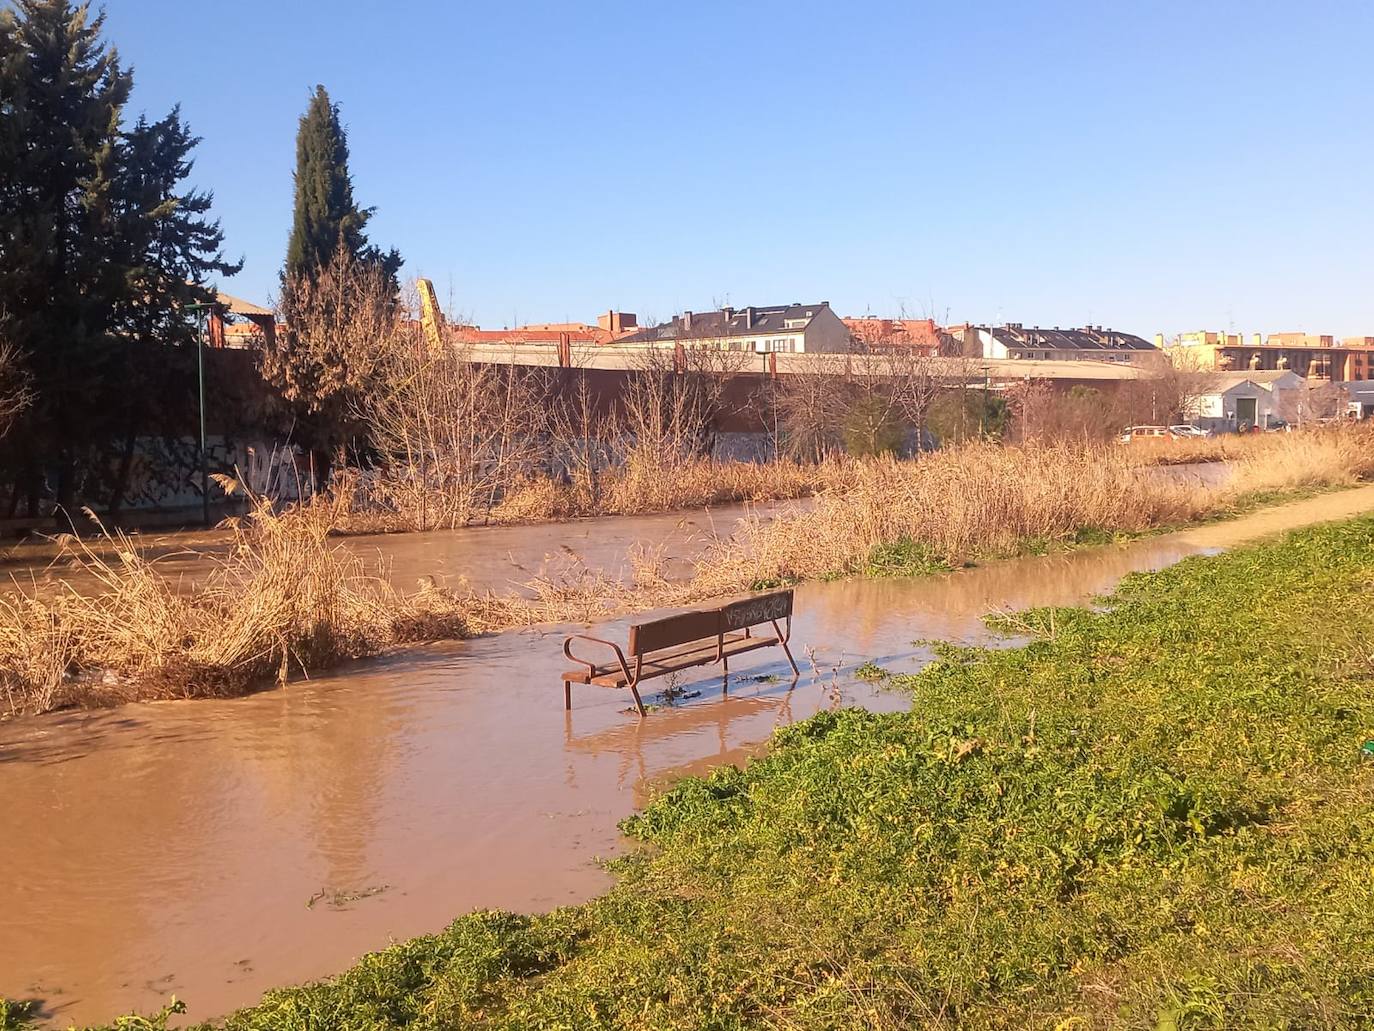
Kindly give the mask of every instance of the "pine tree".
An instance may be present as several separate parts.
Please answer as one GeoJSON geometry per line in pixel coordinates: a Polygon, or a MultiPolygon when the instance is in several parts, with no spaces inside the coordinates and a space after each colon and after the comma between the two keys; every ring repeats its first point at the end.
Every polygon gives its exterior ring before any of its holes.
{"type": "Polygon", "coordinates": [[[29,402],[20,429],[7,437],[8,460],[19,470],[12,508],[23,494],[34,515],[50,469],[57,470],[56,500],[70,512],[77,493],[79,464],[102,469],[117,437],[123,439],[127,456],[145,415],[166,413],[165,433],[184,433],[187,424],[172,425],[174,393],[159,388],[186,363],[175,345],[193,343],[193,320],[182,310],[187,303],[213,299],[209,276],[234,274],[240,266],[223,260],[221,227],[210,216],[211,195],[182,187],[193,166],[189,155],[197,143],[176,111],[154,124],[142,119],[126,132],[121,119],[133,79],[101,36],[105,17],[72,0],[16,0],[13,10],[0,11],[0,318],[29,402]]]}
{"type": "Polygon", "coordinates": [[[183,310],[188,304],[213,302],[216,293],[208,284],[212,275],[232,276],[241,270],[243,262],[228,262],[222,253],[224,235],[220,222],[210,216],[214,194],[184,186],[194,167],[191,152],[201,142],[182,121],[179,106],[156,123],[142,116],[122,138],[116,193],[121,242],[127,253],[128,287],[122,294],[116,313],[116,327],[125,339],[174,345],[190,345],[195,343],[195,320],[185,318],[183,310]]]}
{"type": "Polygon", "coordinates": [[[34,505],[45,458],[58,469],[58,502],[69,505],[73,496],[76,453],[91,428],[89,398],[103,378],[109,358],[113,303],[126,279],[113,203],[120,139],[120,115],[131,88],[131,77],[102,39],[103,15],[92,16],[88,5],[62,0],[16,0],[14,9],[0,12],[0,309],[9,316],[11,337],[31,375],[36,402],[28,414],[27,490],[34,505]]]}
{"type": "Polygon", "coordinates": [[[119,450],[106,502],[109,512],[117,511],[126,492],[138,437],[155,433],[171,439],[183,435],[192,415],[189,409],[197,332],[197,318],[187,316],[187,305],[215,301],[210,276],[232,276],[242,269],[242,261],[231,263],[222,254],[224,234],[219,221],[210,215],[214,195],[185,186],[194,166],[191,153],[200,141],[182,121],[179,106],[155,123],[142,117],[122,136],[115,192],[120,244],[124,250],[127,281],[115,305],[114,329],[123,345],[117,351],[119,393],[111,404],[119,450]],[[166,404],[168,398],[185,398],[181,405],[166,404]]]}

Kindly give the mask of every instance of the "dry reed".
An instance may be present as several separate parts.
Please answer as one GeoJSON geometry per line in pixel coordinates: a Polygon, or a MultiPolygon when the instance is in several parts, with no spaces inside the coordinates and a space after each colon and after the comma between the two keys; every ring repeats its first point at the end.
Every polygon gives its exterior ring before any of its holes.
{"type": "MultiPolygon", "coordinates": [[[[640,515],[725,504],[785,501],[859,488],[870,481],[874,460],[836,456],[817,463],[780,459],[764,462],[727,461],[708,458],[688,458],[661,465],[633,451],[624,462],[592,473],[581,469],[562,482],[543,475],[521,477],[509,486],[481,520],[494,525],[515,525],[608,515],[640,515]]],[[[1265,461],[1268,454],[1284,456],[1292,452],[1292,442],[1314,439],[1311,432],[1284,434],[1227,435],[1196,439],[1142,438],[1127,445],[1078,443],[1066,446],[1077,452],[1087,448],[1106,457],[1111,466],[1166,466],[1199,463],[1265,461]]],[[[397,532],[416,528],[411,514],[373,507],[351,506],[341,512],[336,530],[345,533],[397,532]]],[[[922,455],[913,465],[944,462],[951,453],[992,454],[987,445],[971,444],[961,448],[922,455]]],[[[1357,432],[1338,429],[1316,433],[1357,432]]],[[[1034,450],[1042,445],[1026,444],[1025,449],[1034,450]]]]}
{"type": "Polygon", "coordinates": [[[880,549],[896,547],[919,563],[954,565],[1078,538],[1085,532],[1139,533],[1224,512],[1257,493],[1348,484],[1374,475],[1374,432],[1354,427],[1274,436],[1233,462],[1231,479],[1220,485],[1189,483],[1145,467],[1132,449],[1115,446],[970,446],[909,461],[875,459],[744,475],[722,487],[705,473],[681,487],[682,492],[733,490],[769,498],[765,486],[798,483],[809,468],[820,487],[813,500],[770,520],[752,518],[696,561],[691,577],[674,582],[665,576],[660,554],[635,548],[628,583],[577,563],[531,582],[515,594],[450,590],[430,581],[413,593],[399,593],[330,537],[342,515],[341,505],[322,500],[277,514],[261,504],[234,531],[234,546],[197,590],[181,594],[123,534],[109,535],[99,550],[72,539],[66,545],[103,588],[92,595],[66,585],[51,599],[28,591],[0,599],[0,681],[10,713],[107,704],[133,699],[235,694],[403,643],[453,638],[540,623],[591,622],[628,609],[683,605],[764,585],[864,572],[880,549]]]}
{"type": "Polygon", "coordinates": [[[226,557],[218,558],[204,583],[189,593],[180,592],[124,533],[107,534],[100,550],[72,537],[63,542],[80,566],[98,581],[98,590],[78,590],[64,581],[54,597],[23,590],[0,600],[0,681],[10,713],[35,712],[76,705],[90,707],[136,699],[233,695],[404,642],[465,636],[463,620],[449,598],[428,589],[401,596],[329,536],[339,513],[328,503],[318,502],[277,513],[259,502],[249,518],[233,527],[234,543],[226,557]]]}

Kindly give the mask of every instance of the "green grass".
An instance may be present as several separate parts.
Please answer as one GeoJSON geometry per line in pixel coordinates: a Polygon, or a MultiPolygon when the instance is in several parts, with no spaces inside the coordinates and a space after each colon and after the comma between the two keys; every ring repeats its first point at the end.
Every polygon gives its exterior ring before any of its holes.
{"type": "Polygon", "coordinates": [[[889,678],[891,674],[889,670],[871,661],[866,661],[854,669],[854,675],[857,679],[872,682],[882,681],[889,678]]]}
{"type": "Polygon", "coordinates": [[[951,571],[952,567],[948,562],[930,552],[927,546],[907,537],[894,542],[873,547],[865,565],[860,571],[864,576],[879,577],[911,577],[951,571]]]}
{"type": "Polygon", "coordinates": [[[460,918],[448,930],[373,954],[329,983],[278,991],[225,1022],[229,1029],[514,1028],[1368,1028],[1374,1009],[1374,765],[1360,750],[1374,732],[1374,519],[1302,531],[1277,542],[1126,579],[1107,613],[1066,609],[1025,615],[1038,638],[1019,650],[941,649],[937,662],[918,675],[891,678],[913,694],[912,712],[880,715],[853,710],[822,714],[779,733],[764,758],[681,782],[624,825],[645,847],[617,863],[618,885],[598,901],[536,917],[484,912],[460,918]]]}

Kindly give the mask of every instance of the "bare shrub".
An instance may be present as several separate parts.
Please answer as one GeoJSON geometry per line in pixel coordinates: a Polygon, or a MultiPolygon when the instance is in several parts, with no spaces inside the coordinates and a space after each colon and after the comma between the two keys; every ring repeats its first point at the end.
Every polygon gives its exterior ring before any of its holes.
{"type": "Polygon", "coordinates": [[[794,366],[776,387],[775,398],[783,450],[794,459],[819,462],[843,450],[854,457],[903,452],[912,437],[919,448],[930,409],[942,383],[927,349],[882,342],[847,354],[805,354],[793,360],[794,366]]]}
{"type": "Polygon", "coordinates": [[[593,510],[600,494],[600,476],[615,461],[616,441],[612,421],[605,405],[593,389],[590,376],[585,370],[577,369],[563,374],[554,391],[548,411],[548,427],[551,450],[552,470],[561,484],[572,488],[574,509],[593,510]]]}
{"type": "Polygon", "coordinates": [[[774,399],[781,442],[776,450],[793,459],[818,463],[840,452],[843,446],[841,435],[847,408],[845,394],[841,387],[846,366],[845,356],[837,354],[804,354],[794,359],[794,368],[776,384],[774,399]]]}
{"type": "Polygon", "coordinates": [[[719,431],[721,418],[726,414],[726,390],[731,377],[739,374],[749,360],[749,354],[708,344],[680,343],[674,347],[651,347],[637,356],[619,406],[618,422],[626,437],[627,461],[669,469],[697,457],[712,455],[719,431]]]}
{"type": "Polygon", "coordinates": [[[1296,388],[1277,391],[1278,401],[1276,407],[1279,416],[1288,424],[1301,427],[1332,420],[1343,414],[1347,405],[1348,395],[1344,387],[1335,383],[1305,382],[1296,388]]]}
{"type": "Polygon", "coordinates": [[[373,368],[372,382],[357,404],[357,415],[366,422],[378,465],[366,479],[367,499],[398,515],[409,528],[455,527],[486,518],[508,490],[523,479],[548,468],[543,438],[547,427],[546,406],[549,379],[543,370],[471,361],[460,347],[431,348],[416,322],[397,322],[389,327],[373,368]]]}
{"type": "Polygon", "coordinates": [[[1108,417],[1114,429],[1132,425],[1170,425],[1190,422],[1196,413],[1199,399],[1215,376],[1196,367],[1195,360],[1179,356],[1175,362],[1162,358],[1145,367],[1145,375],[1138,379],[1121,383],[1114,394],[1108,417]]]}
{"type": "Polygon", "coordinates": [[[349,445],[355,456],[367,449],[366,426],[357,420],[359,404],[371,390],[399,315],[394,281],[380,262],[355,259],[342,243],[332,259],[315,272],[285,283],[279,313],[284,325],[264,341],[261,357],[263,375],[295,406],[304,423],[297,426],[307,445],[326,455],[341,445],[349,445]]]}
{"type": "MultiPolygon", "coordinates": [[[[16,420],[32,403],[31,378],[23,363],[20,352],[7,340],[0,337],[0,437],[4,436],[16,420]]],[[[0,318],[0,329],[4,319],[0,318]]]]}

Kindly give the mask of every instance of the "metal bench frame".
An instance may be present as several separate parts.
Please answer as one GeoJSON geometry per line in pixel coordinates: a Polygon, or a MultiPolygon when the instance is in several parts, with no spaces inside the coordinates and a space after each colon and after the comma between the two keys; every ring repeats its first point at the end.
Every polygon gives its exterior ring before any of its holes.
{"type": "Polygon", "coordinates": [[[793,592],[788,590],[750,597],[711,609],[701,609],[631,626],[625,651],[617,643],[583,634],[572,634],[564,640],[563,651],[567,658],[585,669],[563,673],[565,710],[570,710],[572,683],[612,687],[628,687],[640,717],[647,715],[638,687],[645,681],[695,667],[719,664],[727,677],[730,657],[764,647],[781,646],[795,675],[800,673],[789,647],[792,625],[793,592]],[[599,664],[574,654],[572,646],[576,640],[608,649],[615,658],[599,664]],[[754,637],[752,629],[768,624],[774,629],[774,638],[754,637]],[[714,642],[713,652],[707,642],[714,642]]]}

